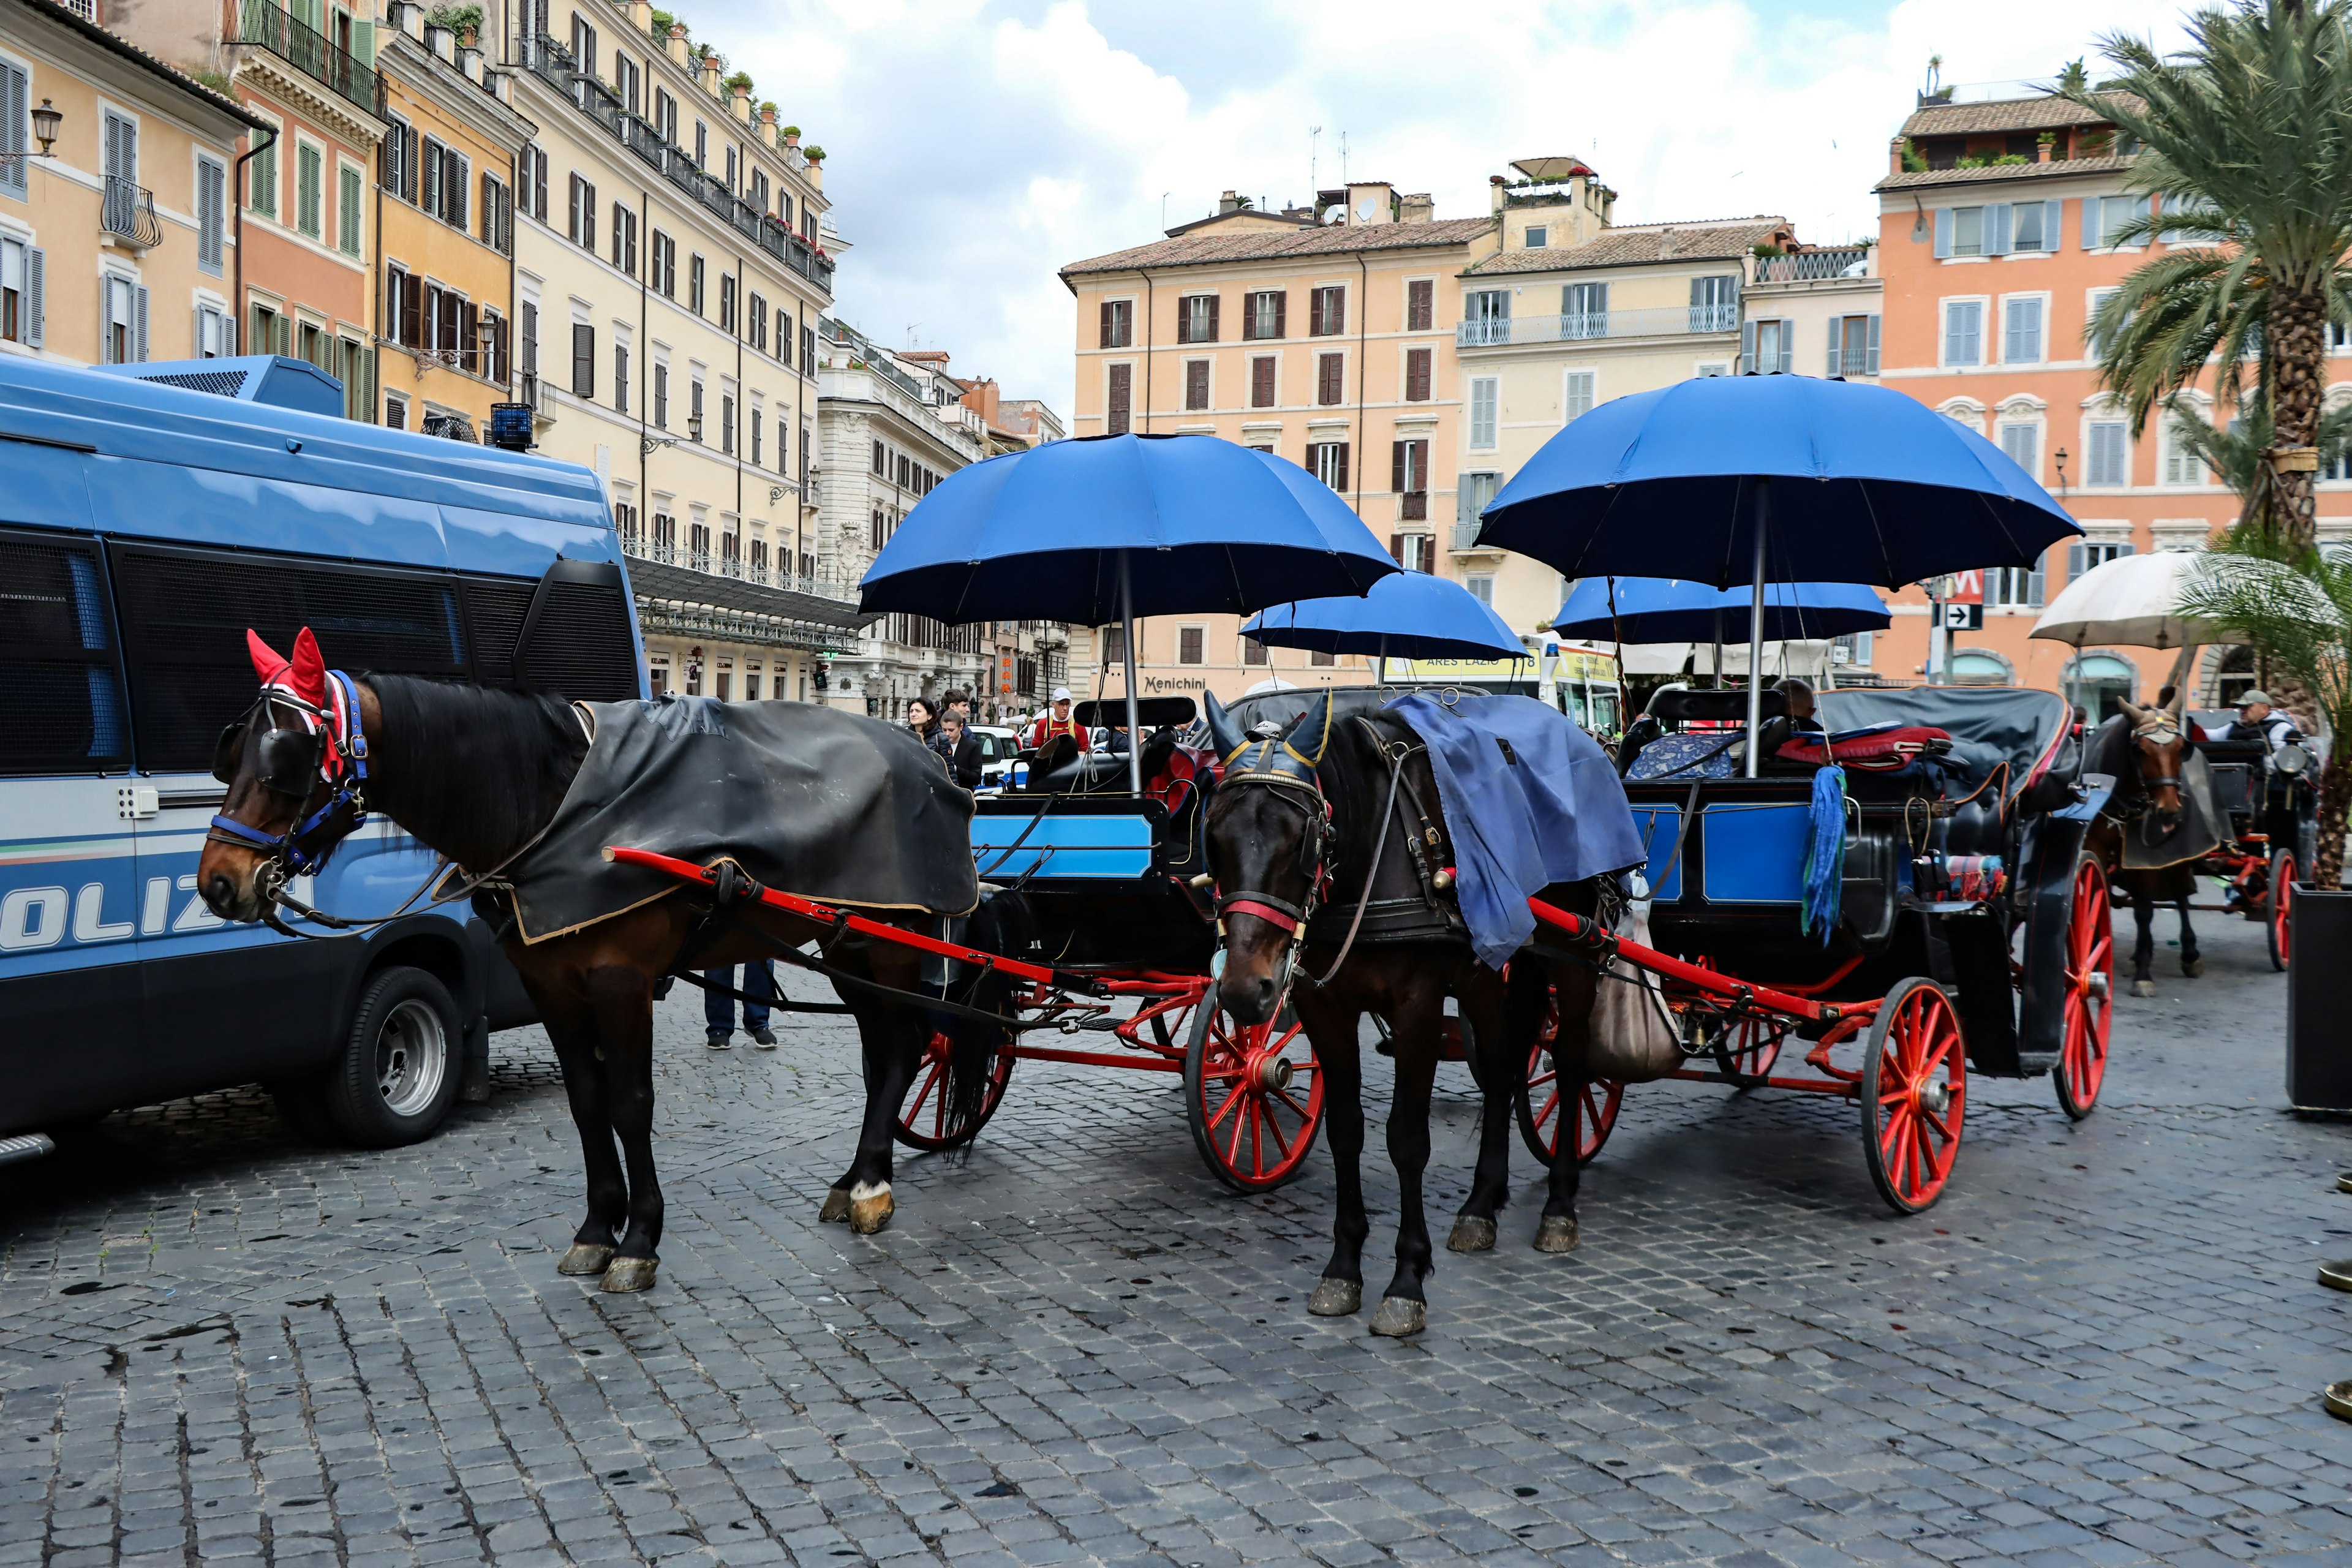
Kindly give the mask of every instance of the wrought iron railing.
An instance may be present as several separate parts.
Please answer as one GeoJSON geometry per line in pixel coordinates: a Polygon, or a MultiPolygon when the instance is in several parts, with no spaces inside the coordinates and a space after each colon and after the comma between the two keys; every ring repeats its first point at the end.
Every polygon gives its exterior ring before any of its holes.
{"type": "Polygon", "coordinates": [[[1722,333],[1738,330],[1738,307],[1735,301],[1677,307],[1573,311],[1562,314],[1463,321],[1457,327],[1457,347],[1471,348],[1528,343],[1650,336],[1722,333]]]}
{"type": "Polygon", "coordinates": [[[382,108],[381,86],[377,72],[269,0],[241,0],[237,42],[257,45],[273,53],[352,102],[373,114],[382,108]]]}
{"type": "Polygon", "coordinates": [[[1811,281],[1867,275],[1869,250],[1864,247],[1844,247],[1801,252],[1784,256],[1758,258],[1754,280],[1759,283],[1773,282],[1811,281]]]}
{"type": "Polygon", "coordinates": [[[105,179],[101,207],[101,228],[105,232],[129,241],[142,249],[154,247],[161,242],[162,231],[151,192],[125,178],[109,174],[105,179]]]}

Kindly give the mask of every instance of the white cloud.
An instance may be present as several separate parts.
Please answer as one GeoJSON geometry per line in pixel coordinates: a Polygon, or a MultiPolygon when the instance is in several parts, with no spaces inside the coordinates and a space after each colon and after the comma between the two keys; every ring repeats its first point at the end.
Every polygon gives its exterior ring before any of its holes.
{"type": "Polygon", "coordinates": [[[1168,225],[1203,215],[1225,188],[1276,203],[1308,200],[1311,125],[1318,182],[1349,173],[1435,194],[1441,216],[1483,212],[1488,178],[1518,155],[1571,153],[1589,158],[1618,192],[1621,221],[1780,212],[1808,238],[1843,239],[1875,226],[1872,185],[1934,53],[1948,83],[2046,80],[2063,65],[2116,29],[2179,39],[2176,0],[1492,0],[1431,12],[1424,0],[1198,0],[1182,7],[1103,0],[720,0],[688,18],[826,153],[835,225],[855,245],[837,274],[837,312],[882,342],[947,349],[963,374],[995,375],[1010,396],[1041,395],[1067,414],[1072,374],[1073,308],[1055,270],[1066,262],[1149,241],[1168,225]]]}

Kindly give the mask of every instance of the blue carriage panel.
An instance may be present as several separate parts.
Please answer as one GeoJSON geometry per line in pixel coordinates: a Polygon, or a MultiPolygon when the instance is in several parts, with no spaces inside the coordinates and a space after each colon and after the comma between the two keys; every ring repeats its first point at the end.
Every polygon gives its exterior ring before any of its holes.
{"type": "Polygon", "coordinates": [[[992,815],[975,816],[971,825],[973,852],[980,876],[988,881],[1003,881],[1032,875],[1040,879],[1139,880],[1150,873],[1156,846],[1152,819],[1139,813],[1132,815],[1045,816],[992,815]]]}
{"type": "Polygon", "coordinates": [[[1697,829],[1704,841],[1704,891],[1708,903],[1801,903],[1803,898],[1803,868],[1810,826],[1810,808],[1801,804],[1733,805],[1717,803],[1705,809],[1697,829]]]}
{"type": "Polygon", "coordinates": [[[1646,857],[1645,875],[1650,882],[1654,900],[1670,903],[1680,900],[1684,884],[1682,861],[1677,860],[1661,882],[1661,874],[1674,852],[1683,816],[1679,806],[1634,805],[1631,808],[1634,827],[1644,847],[1646,857]]]}

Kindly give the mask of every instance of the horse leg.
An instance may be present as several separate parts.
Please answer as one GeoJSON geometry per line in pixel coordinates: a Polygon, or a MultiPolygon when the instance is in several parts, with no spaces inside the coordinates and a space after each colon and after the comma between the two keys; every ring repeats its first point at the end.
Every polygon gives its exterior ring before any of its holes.
{"type": "Polygon", "coordinates": [[[605,964],[588,972],[587,988],[603,1050],[605,1101],[613,1131],[618,1139],[628,1175],[627,1225],[617,1252],[603,1274],[602,1289],[622,1294],[649,1289],[656,1281],[665,1209],[652,1152],[651,1138],[655,1100],[652,1069],[651,982],[645,971],[625,964],[605,964]]]}
{"type": "MultiPolygon", "coordinates": [[[[1479,1152],[1472,1185],[1449,1235],[1449,1251],[1477,1252],[1493,1249],[1497,1236],[1496,1216],[1507,1200],[1513,1089],[1517,1081],[1508,1063],[1516,1046],[1523,1048],[1524,1038],[1512,1026],[1516,1022],[1502,977],[1482,964],[1472,967],[1460,996],[1460,1008],[1480,1063],[1479,1079],[1484,1085],[1479,1152]]],[[[1525,956],[1517,962],[1542,970],[1541,962],[1525,956]]]]}
{"type": "Polygon", "coordinates": [[[1425,1279],[1433,1270],[1433,1255],[1423,1208],[1423,1180],[1430,1152],[1429,1115],[1442,1022],[1442,990],[1433,978],[1406,986],[1391,1018],[1396,1084],[1387,1131],[1390,1156],[1400,1184],[1400,1214],[1396,1251],[1396,1271],[1370,1326],[1375,1334],[1403,1338],[1422,1331],[1426,1322],[1425,1279]]]}
{"type": "Polygon", "coordinates": [[[616,1251],[618,1232],[627,1215],[627,1188],[604,1100],[602,1067],[596,1059],[593,1018],[582,1008],[548,1005],[529,986],[558,1058],[568,1100],[582,1142],[586,1179],[587,1215],[557,1268],[565,1275],[602,1275],[616,1251]]]}
{"type": "Polygon", "coordinates": [[[2152,976],[2154,900],[2145,889],[2135,889],[2133,899],[2137,933],[2134,955],[2134,979],[2131,994],[2138,997],[2153,997],[2158,994],[2152,976]]]}
{"type": "Polygon", "coordinates": [[[1361,1253],[1369,1230],[1360,1171],[1365,1131],[1359,1031],[1362,1012],[1333,1002],[1327,992],[1302,987],[1293,993],[1293,1005],[1311,1043],[1325,1079],[1325,1134],[1334,1163],[1337,1194],[1333,1251],[1307,1308],[1311,1314],[1325,1317],[1351,1315],[1360,1309],[1362,1290],[1361,1253]]]}
{"type": "Polygon", "coordinates": [[[2179,926],[2182,971],[2185,976],[2194,978],[2202,975],[2202,963],[2190,921],[2189,895],[2184,891],[2175,900],[2179,926]]]}
{"type": "Polygon", "coordinates": [[[1587,1061],[1598,978],[1582,965],[1559,964],[1531,985],[1523,983],[1518,968],[1528,962],[1523,957],[1513,963],[1511,1002],[1521,1041],[1517,1071],[1524,1074],[1528,1054],[1540,1030],[1546,1010],[1553,1005],[1556,986],[1557,1019],[1552,1047],[1558,1107],[1555,1122],[1557,1148],[1549,1173],[1546,1203],[1532,1245],[1540,1253],[1563,1254],[1576,1249],[1580,1237],[1576,1208],[1581,1167],[1577,1150],[1580,1105],[1587,1089],[1587,1061]]]}

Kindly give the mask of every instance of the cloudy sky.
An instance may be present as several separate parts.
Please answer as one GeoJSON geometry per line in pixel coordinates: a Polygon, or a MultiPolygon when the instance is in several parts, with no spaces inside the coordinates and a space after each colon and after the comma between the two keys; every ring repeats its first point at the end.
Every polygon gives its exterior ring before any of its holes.
{"type": "Polygon", "coordinates": [[[1875,224],[1872,186],[1933,54],[1959,89],[2048,79],[2116,29],[2180,41],[2179,0],[688,0],[683,16],[825,151],[834,224],[850,246],[836,276],[836,312],[883,343],[948,350],[960,374],[995,375],[1010,396],[1040,396],[1068,416],[1075,313],[1055,269],[1066,262],[1150,241],[1166,226],[1204,215],[1227,188],[1281,205],[1349,174],[1435,195],[1440,217],[1482,214],[1487,178],[1518,156],[1580,154],[1618,191],[1620,222],[1782,213],[1808,240],[1848,239],[1875,224]]]}

